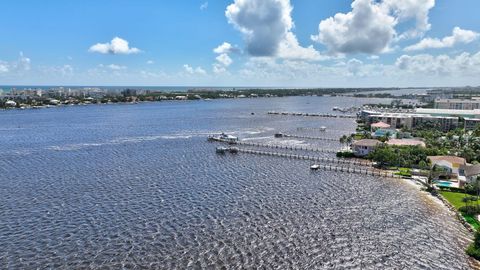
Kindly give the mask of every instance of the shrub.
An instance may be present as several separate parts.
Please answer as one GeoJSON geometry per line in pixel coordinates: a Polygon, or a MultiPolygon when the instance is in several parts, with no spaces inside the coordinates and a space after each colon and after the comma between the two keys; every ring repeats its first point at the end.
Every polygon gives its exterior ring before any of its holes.
{"type": "Polygon", "coordinates": [[[480,259],[480,233],[477,231],[475,234],[474,242],[467,248],[466,252],[468,255],[477,259],[480,259]]]}
{"type": "Polygon", "coordinates": [[[355,157],[354,153],[352,152],[337,152],[336,154],[337,158],[351,158],[355,157]]]}
{"type": "Polygon", "coordinates": [[[473,205],[469,205],[467,206],[463,206],[459,208],[459,212],[460,211],[464,213],[472,215],[476,214],[480,214],[480,207],[478,207],[473,205]]]}

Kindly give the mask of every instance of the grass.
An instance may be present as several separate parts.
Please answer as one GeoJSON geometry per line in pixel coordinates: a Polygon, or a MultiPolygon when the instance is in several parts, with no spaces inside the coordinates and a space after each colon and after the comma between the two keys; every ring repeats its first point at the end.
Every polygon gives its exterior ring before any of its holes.
{"type": "MultiPolygon", "coordinates": [[[[440,194],[446,199],[458,210],[463,206],[465,206],[465,203],[461,200],[465,197],[470,195],[458,192],[444,191],[439,191],[440,194]]],[[[469,224],[471,224],[477,231],[480,227],[480,222],[476,219],[474,215],[468,214],[461,212],[462,215],[469,224]]]]}
{"type": "Polygon", "coordinates": [[[462,214],[462,215],[468,223],[472,225],[476,231],[477,230],[480,228],[480,222],[472,215],[467,214],[463,213],[462,214]]]}
{"type": "Polygon", "coordinates": [[[463,193],[447,191],[439,191],[440,194],[446,199],[458,210],[461,208],[459,207],[465,206],[465,204],[462,200],[464,197],[469,196],[463,193]]]}
{"type": "Polygon", "coordinates": [[[411,169],[407,168],[399,168],[397,173],[394,174],[407,177],[411,177],[412,176],[411,171],[411,169]]]}

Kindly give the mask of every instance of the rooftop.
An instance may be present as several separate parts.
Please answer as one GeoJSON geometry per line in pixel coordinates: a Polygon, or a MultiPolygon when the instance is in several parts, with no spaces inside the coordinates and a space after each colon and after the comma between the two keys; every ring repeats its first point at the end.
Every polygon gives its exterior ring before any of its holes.
{"type": "Polygon", "coordinates": [[[425,147],[426,145],[423,141],[416,139],[391,139],[385,143],[389,144],[387,145],[404,146],[420,146],[425,147]]]}
{"type": "Polygon", "coordinates": [[[480,164],[477,164],[473,165],[469,165],[463,166],[464,172],[467,177],[479,175],[480,173],[480,164]]]}
{"type": "Polygon", "coordinates": [[[479,103],[480,101],[480,100],[476,99],[436,99],[435,102],[438,103],[440,102],[445,103],[479,103]]]}
{"type": "Polygon", "coordinates": [[[388,124],[383,122],[378,122],[373,124],[372,123],[371,127],[380,128],[388,128],[392,126],[388,124]]]}
{"type": "Polygon", "coordinates": [[[463,158],[455,156],[430,156],[426,157],[433,163],[434,162],[442,161],[446,161],[450,163],[464,164],[464,165],[466,164],[466,160],[463,158]]]}
{"type": "Polygon", "coordinates": [[[353,145],[360,146],[367,146],[372,147],[382,143],[381,141],[373,139],[363,139],[354,142],[353,145]]]}
{"type": "Polygon", "coordinates": [[[480,109],[468,110],[462,110],[442,109],[433,109],[417,108],[416,111],[417,114],[424,114],[437,115],[441,115],[470,116],[480,116],[480,109]]]}
{"type": "Polygon", "coordinates": [[[434,115],[426,113],[418,113],[419,108],[418,110],[417,108],[417,113],[383,113],[376,115],[372,115],[375,117],[380,117],[399,118],[413,118],[415,117],[420,118],[424,118],[443,119],[457,119],[457,117],[448,116],[444,116],[434,115]]]}

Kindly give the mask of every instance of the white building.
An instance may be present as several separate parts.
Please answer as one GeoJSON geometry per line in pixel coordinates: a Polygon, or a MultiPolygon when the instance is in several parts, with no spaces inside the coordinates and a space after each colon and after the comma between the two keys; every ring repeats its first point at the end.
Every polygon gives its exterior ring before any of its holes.
{"type": "Polygon", "coordinates": [[[480,109],[480,100],[474,99],[436,99],[434,102],[434,107],[437,109],[462,110],[469,110],[480,109]]]}
{"type": "Polygon", "coordinates": [[[377,146],[382,144],[383,143],[378,140],[372,139],[361,139],[363,140],[355,141],[352,145],[352,149],[355,156],[362,157],[366,156],[374,150],[377,146]]]}
{"type": "Polygon", "coordinates": [[[429,156],[428,159],[431,163],[432,167],[435,165],[441,167],[445,169],[451,174],[457,175],[457,177],[460,173],[460,169],[466,166],[466,160],[463,158],[455,156],[429,156]]]}
{"type": "Polygon", "coordinates": [[[397,129],[404,128],[410,130],[427,125],[431,125],[432,126],[440,129],[443,131],[447,131],[458,128],[459,121],[458,117],[434,115],[427,114],[413,113],[383,113],[381,114],[374,114],[367,117],[367,121],[369,124],[378,122],[382,122],[387,124],[391,126],[391,128],[397,129]]]}
{"type": "Polygon", "coordinates": [[[8,107],[16,107],[17,105],[17,103],[15,101],[9,100],[5,102],[5,106],[8,107]]]}

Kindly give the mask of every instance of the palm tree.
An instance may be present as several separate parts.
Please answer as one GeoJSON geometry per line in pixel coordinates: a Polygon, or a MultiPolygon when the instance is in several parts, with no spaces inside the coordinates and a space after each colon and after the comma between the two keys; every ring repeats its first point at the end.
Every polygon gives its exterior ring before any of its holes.
{"type": "Polygon", "coordinates": [[[346,135],[342,135],[344,136],[340,137],[339,141],[342,145],[343,147],[345,145],[347,138],[347,136],[346,135]]]}
{"type": "Polygon", "coordinates": [[[351,145],[353,142],[353,138],[354,137],[351,136],[347,137],[346,142],[347,143],[350,148],[351,146],[351,145]]]}

